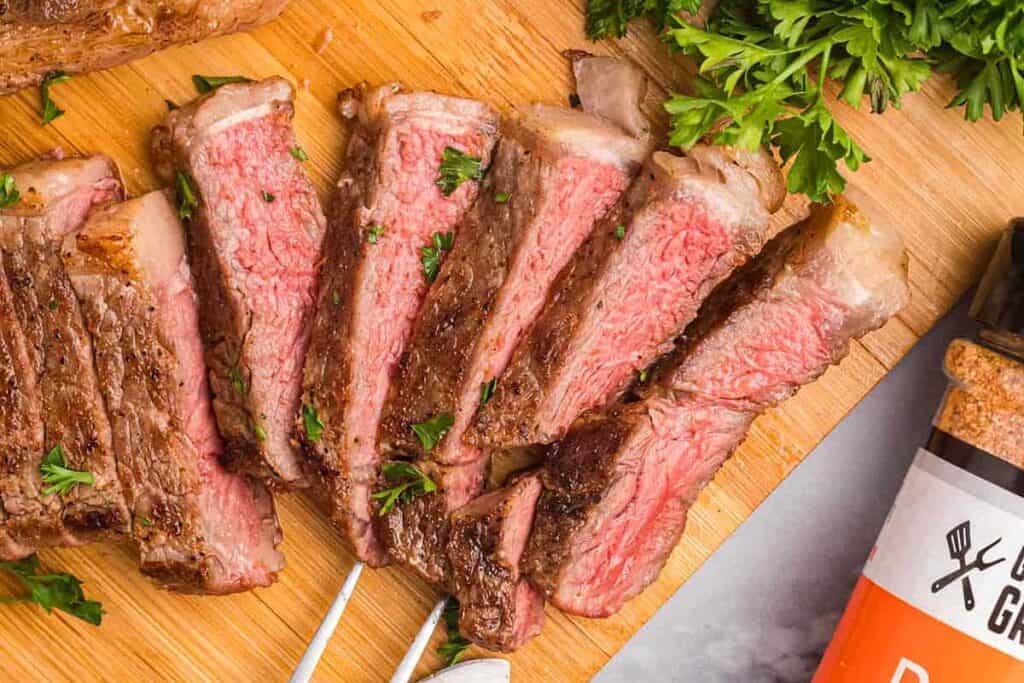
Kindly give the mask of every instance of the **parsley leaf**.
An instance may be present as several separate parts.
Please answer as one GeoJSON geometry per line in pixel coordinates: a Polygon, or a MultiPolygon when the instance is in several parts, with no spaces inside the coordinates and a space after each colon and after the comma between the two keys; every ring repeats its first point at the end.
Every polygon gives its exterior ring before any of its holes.
{"type": "Polygon", "coordinates": [[[406,504],[420,496],[437,491],[437,485],[432,479],[411,463],[400,461],[393,461],[382,464],[382,472],[387,482],[398,484],[390,488],[373,493],[371,498],[382,502],[378,512],[379,516],[383,516],[391,512],[397,503],[406,504]]]}
{"type": "Polygon", "coordinates": [[[618,224],[614,232],[614,235],[617,240],[621,242],[625,239],[626,228],[625,224],[618,224]]]}
{"type": "Polygon", "coordinates": [[[412,430],[419,439],[424,450],[427,454],[443,439],[454,423],[454,418],[452,414],[448,413],[441,413],[423,422],[412,425],[412,430]]]}
{"type": "Polygon", "coordinates": [[[497,386],[497,378],[495,377],[488,381],[481,384],[481,388],[480,407],[485,406],[492,398],[497,386]]]}
{"type": "Polygon", "coordinates": [[[47,453],[42,460],[39,468],[43,483],[47,485],[42,494],[47,497],[56,494],[65,496],[78,485],[94,486],[94,477],[90,472],[67,469],[67,464],[62,446],[58,444],[47,453]]]}
{"type": "Polygon", "coordinates": [[[252,421],[252,430],[255,437],[259,442],[265,442],[268,438],[265,430],[261,424],[256,421],[252,421]]]}
{"type": "Polygon", "coordinates": [[[237,365],[229,370],[229,378],[233,388],[238,395],[243,396],[247,393],[247,386],[237,365]]]}
{"type": "Polygon", "coordinates": [[[460,150],[449,146],[445,148],[439,170],[439,176],[436,183],[441,189],[443,195],[450,196],[465,182],[470,180],[479,181],[483,179],[483,171],[480,158],[470,156],[460,150]]]}
{"type": "Polygon", "coordinates": [[[179,107],[176,103],[169,99],[164,100],[168,112],[173,111],[179,109],[179,107]]]}
{"type": "Polygon", "coordinates": [[[261,196],[264,201],[268,203],[271,203],[275,201],[275,196],[272,194],[264,190],[265,191],[261,191],[261,196]]]}
{"type": "Polygon", "coordinates": [[[452,249],[454,238],[453,232],[448,232],[443,234],[439,232],[435,232],[430,245],[421,248],[421,258],[425,276],[428,282],[434,282],[438,274],[440,267],[443,253],[452,249]]]}
{"type": "Polygon", "coordinates": [[[384,231],[384,227],[379,225],[372,225],[367,228],[366,233],[367,231],[366,241],[371,244],[377,244],[384,231]]]}
{"type": "Polygon", "coordinates": [[[252,82],[252,79],[242,76],[227,76],[221,77],[197,75],[192,75],[192,81],[198,93],[205,94],[214,91],[225,85],[235,83],[247,83],[252,82]]]}
{"type": "Polygon", "coordinates": [[[586,35],[592,40],[609,37],[625,37],[628,22],[643,16],[649,16],[659,28],[664,26],[670,18],[683,10],[694,14],[700,10],[701,0],[589,0],[587,4],[586,23],[586,35]]]}
{"type": "Polygon", "coordinates": [[[40,565],[36,554],[17,562],[0,562],[0,569],[11,573],[16,576],[29,591],[28,595],[0,598],[0,602],[34,602],[50,613],[56,608],[70,615],[97,626],[101,624],[104,612],[99,602],[86,600],[82,588],[82,581],[69,574],[39,574],[40,565]]]}
{"type": "Polygon", "coordinates": [[[44,77],[40,85],[40,89],[42,104],[41,119],[42,117],[42,125],[46,125],[64,114],[64,110],[60,109],[52,99],[49,91],[51,86],[69,81],[70,77],[66,72],[57,70],[47,73],[44,77]]]}
{"type": "Polygon", "coordinates": [[[323,423],[320,419],[314,406],[306,404],[302,406],[302,414],[305,432],[308,440],[312,443],[316,443],[320,441],[324,427],[323,423]]]}
{"type": "Polygon", "coordinates": [[[8,173],[0,174],[0,209],[6,208],[12,206],[20,200],[20,194],[17,188],[14,177],[8,173]]]}
{"type": "Polygon", "coordinates": [[[453,597],[449,597],[443,611],[443,618],[447,633],[447,640],[437,648],[437,654],[444,660],[446,668],[452,666],[459,662],[471,644],[460,632],[458,624],[459,618],[459,601],[453,597]]]}
{"type": "Polygon", "coordinates": [[[499,204],[503,204],[507,203],[510,199],[510,194],[506,192],[496,192],[494,195],[494,199],[495,203],[499,204]]]}
{"type": "Polygon", "coordinates": [[[184,171],[178,170],[176,173],[176,191],[178,202],[178,214],[180,219],[185,220],[191,220],[193,217],[193,210],[198,207],[198,201],[193,186],[192,178],[184,171]]]}
{"type": "Polygon", "coordinates": [[[290,153],[292,157],[301,162],[307,161],[309,157],[301,146],[296,145],[290,148],[290,153]]]}

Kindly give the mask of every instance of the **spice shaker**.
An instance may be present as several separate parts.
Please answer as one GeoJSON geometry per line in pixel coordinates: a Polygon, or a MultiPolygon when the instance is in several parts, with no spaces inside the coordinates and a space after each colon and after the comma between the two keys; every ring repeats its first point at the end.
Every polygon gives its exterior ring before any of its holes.
{"type": "Polygon", "coordinates": [[[956,339],[947,350],[943,369],[951,382],[934,420],[931,436],[914,460],[814,679],[815,683],[937,683],[949,681],[1004,683],[1024,681],[1024,316],[1024,221],[1021,217],[1010,224],[977,291],[970,315],[981,325],[975,340],[956,339]]]}

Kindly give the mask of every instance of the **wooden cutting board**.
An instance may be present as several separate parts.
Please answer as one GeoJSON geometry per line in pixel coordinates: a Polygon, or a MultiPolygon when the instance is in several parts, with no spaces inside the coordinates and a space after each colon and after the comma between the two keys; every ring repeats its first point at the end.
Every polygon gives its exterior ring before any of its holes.
{"type": "MultiPolygon", "coordinates": [[[[137,194],[157,187],[147,156],[149,130],[166,114],[165,97],[181,104],[194,96],[191,74],[266,76],[282,74],[298,85],[296,124],[299,138],[312,159],[307,165],[324,197],[339,173],[345,135],[333,108],[337,91],[362,80],[374,83],[398,79],[408,86],[479,98],[503,109],[534,101],[564,104],[572,86],[562,49],[581,48],[636,60],[652,77],[651,112],[669,90],[686,87],[687,66],[671,59],[646,26],[621,41],[589,45],[582,34],[582,0],[293,0],[280,19],[255,31],[163,53],[106,72],[76,77],[52,93],[67,115],[42,128],[36,90],[0,99],[0,166],[22,162],[58,146],[70,153],[107,152],[121,165],[130,191],[137,194]],[[334,39],[318,54],[328,27],[334,39]]],[[[951,84],[933,79],[922,93],[905,98],[904,109],[878,117],[836,105],[840,120],[875,160],[851,177],[849,194],[874,221],[896,226],[910,249],[913,304],[882,330],[857,343],[841,366],[756,423],[749,439],[706,490],[691,513],[688,530],[658,582],[611,620],[571,618],[549,607],[545,633],[512,657],[514,676],[519,681],[582,681],[595,673],[975,281],[1008,217],[1024,213],[1024,138],[1020,118],[966,125],[958,110],[944,110],[951,84]]],[[[107,546],[40,553],[46,568],[73,572],[85,581],[88,596],[102,601],[108,614],[99,629],[58,614],[48,617],[32,605],[0,605],[0,668],[11,680],[154,680],[285,681],[354,561],[353,557],[305,495],[278,496],[288,566],[274,587],[234,597],[204,598],[163,593],[140,576],[128,546],[107,546]]],[[[399,567],[366,572],[317,673],[320,680],[371,681],[389,677],[439,593],[399,567]]],[[[440,662],[431,648],[419,666],[419,676],[438,668],[440,662]]],[[[15,583],[0,578],[0,595],[16,591],[15,583]]],[[[927,425],[908,423],[907,428],[925,434],[927,425]]]]}

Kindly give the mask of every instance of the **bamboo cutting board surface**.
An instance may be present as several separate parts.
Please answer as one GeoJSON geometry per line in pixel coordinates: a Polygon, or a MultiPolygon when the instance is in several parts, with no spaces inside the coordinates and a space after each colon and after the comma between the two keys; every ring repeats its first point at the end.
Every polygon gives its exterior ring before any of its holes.
{"type": "MultiPolygon", "coordinates": [[[[686,87],[686,65],[670,58],[650,30],[639,26],[624,41],[589,44],[582,35],[582,0],[293,0],[280,19],[253,32],[168,51],[109,71],[78,77],[53,89],[54,98],[68,113],[47,127],[40,126],[36,90],[0,99],[0,166],[22,162],[59,146],[69,153],[107,152],[121,165],[130,192],[137,194],[157,187],[147,156],[149,130],[165,116],[165,97],[181,104],[194,96],[191,74],[266,76],[281,74],[298,85],[296,125],[298,137],[312,159],[306,164],[324,198],[339,173],[345,132],[333,109],[337,91],[360,81],[402,80],[408,87],[476,97],[505,110],[534,100],[563,105],[572,86],[562,50],[574,47],[629,58],[641,65],[651,77],[650,110],[671,90],[686,87]],[[320,55],[316,50],[327,27],[334,37],[320,55]]],[[[934,79],[900,109],[878,118],[837,105],[840,120],[875,160],[852,176],[848,193],[874,221],[895,226],[905,238],[911,257],[912,305],[882,330],[855,344],[846,360],[792,400],[757,421],[749,439],[706,490],[691,513],[688,530],[658,582],[611,620],[571,618],[550,607],[544,633],[511,658],[516,681],[583,681],[595,673],[975,281],[1008,217],[1024,213],[1024,142],[1019,115],[999,123],[964,124],[958,111],[945,111],[951,84],[934,79]]],[[[354,559],[310,500],[301,495],[279,495],[288,566],[274,587],[238,596],[210,599],[160,592],[136,571],[134,556],[126,545],[42,552],[44,568],[72,572],[84,580],[88,597],[102,601],[108,613],[100,629],[58,614],[48,617],[33,605],[0,605],[0,669],[12,680],[151,680],[282,681],[289,677],[354,559]]],[[[318,680],[371,681],[389,677],[439,593],[399,567],[365,573],[318,672],[318,680]]],[[[431,646],[416,673],[423,676],[441,665],[431,646]]],[[[11,594],[17,586],[3,577],[0,594],[11,594]]],[[[906,428],[925,432],[926,425],[908,424],[906,428]]]]}

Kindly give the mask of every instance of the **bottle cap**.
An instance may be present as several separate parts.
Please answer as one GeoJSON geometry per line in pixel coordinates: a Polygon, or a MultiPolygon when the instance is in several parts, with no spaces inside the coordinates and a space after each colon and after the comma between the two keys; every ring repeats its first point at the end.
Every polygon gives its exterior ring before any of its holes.
{"type": "Polygon", "coordinates": [[[1024,347],[1024,217],[1013,219],[1002,237],[991,262],[980,283],[970,311],[971,317],[1002,338],[1009,336],[1016,337],[1013,341],[1024,347]]]}

